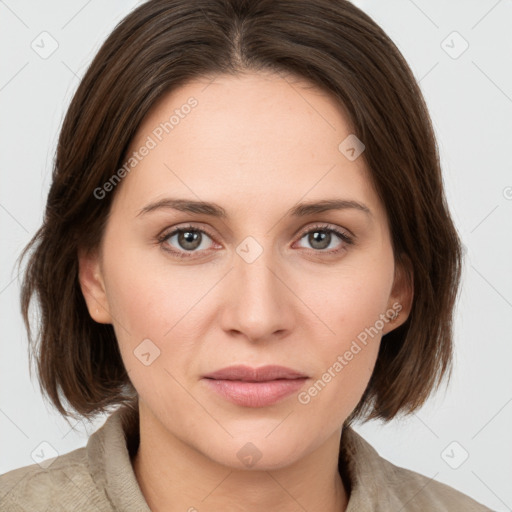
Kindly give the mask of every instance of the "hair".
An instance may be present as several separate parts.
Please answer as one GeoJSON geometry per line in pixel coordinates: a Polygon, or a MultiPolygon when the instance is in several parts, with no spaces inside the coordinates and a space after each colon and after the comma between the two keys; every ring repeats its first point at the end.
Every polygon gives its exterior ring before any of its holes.
{"type": "Polygon", "coordinates": [[[414,295],[409,318],[401,325],[382,337],[375,368],[363,396],[346,421],[377,419],[388,421],[398,414],[410,414],[418,408],[452,371],[452,319],[461,276],[462,248],[445,199],[438,149],[430,117],[421,90],[403,56],[389,37],[368,15],[347,0],[149,0],[130,13],[117,25],[98,51],[72,98],[60,131],[43,224],[21,253],[20,262],[30,253],[23,277],[20,305],[28,334],[30,361],[35,356],[41,390],[63,416],[89,418],[119,404],[134,405],[138,397],[125,370],[112,324],[98,324],[90,317],[78,280],[78,249],[93,250],[100,245],[116,188],[99,201],[93,193],[121,167],[139,124],[163,95],[197,78],[258,72],[285,73],[307,81],[335,99],[346,110],[355,134],[366,145],[362,156],[370,172],[372,182],[387,213],[396,265],[410,261],[414,295]],[[38,333],[32,335],[28,310],[35,294],[39,304],[38,333]]]}

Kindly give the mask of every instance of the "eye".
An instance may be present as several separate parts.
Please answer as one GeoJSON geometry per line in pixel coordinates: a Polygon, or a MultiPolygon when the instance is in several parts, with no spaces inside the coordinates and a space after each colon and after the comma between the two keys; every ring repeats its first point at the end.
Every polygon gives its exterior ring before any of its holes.
{"type": "MultiPolygon", "coordinates": [[[[166,232],[157,238],[158,243],[161,245],[162,249],[180,258],[188,258],[195,257],[197,253],[209,250],[214,243],[213,236],[203,229],[188,225],[183,227],[176,228],[169,232],[166,232]]],[[[324,253],[332,255],[336,254],[347,249],[347,245],[355,244],[352,236],[340,230],[329,225],[322,224],[313,227],[304,232],[300,235],[299,242],[305,239],[311,248],[310,250],[316,253],[324,253]]]]}
{"type": "Polygon", "coordinates": [[[300,238],[300,240],[306,239],[306,241],[315,252],[324,252],[332,254],[336,254],[345,249],[347,245],[352,245],[354,242],[353,238],[349,235],[329,225],[317,225],[303,233],[300,238]],[[333,248],[333,245],[338,247],[333,250],[328,250],[333,248]],[[338,239],[338,244],[336,244],[336,239],[338,239]],[[339,240],[343,241],[340,245],[339,240]]]}
{"type": "Polygon", "coordinates": [[[185,226],[187,227],[178,228],[159,237],[158,240],[164,250],[170,252],[179,257],[187,258],[192,256],[193,253],[208,249],[207,239],[213,241],[211,236],[204,230],[191,226],[185,226]]]}

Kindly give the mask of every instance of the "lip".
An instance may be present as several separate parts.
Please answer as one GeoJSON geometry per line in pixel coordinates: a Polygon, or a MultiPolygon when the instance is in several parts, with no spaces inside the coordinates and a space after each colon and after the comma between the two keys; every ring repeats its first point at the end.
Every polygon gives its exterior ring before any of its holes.
{"type": "Polygon", "coordinates": [[[279,379],[289,379],[304,378],[308,376],[305,374],[287,367],[275,365],[268,365],[255,368],[244,365],[237,365],[224,368],[203,376],[207,378],[218,380],[233,380],[251,382],[256,382],[271,381],[279,379]]]}
{"type": "Polygon", "coordinates": [[[229,401],[238,405],[246,407],[263,407],[273,404],[298,391],[309,377],[298,371],[283,366],[271,365],[255,368],[243,365],[236,365],[219,370],[204,376],[203,380],[209,388],[229,401]]]}

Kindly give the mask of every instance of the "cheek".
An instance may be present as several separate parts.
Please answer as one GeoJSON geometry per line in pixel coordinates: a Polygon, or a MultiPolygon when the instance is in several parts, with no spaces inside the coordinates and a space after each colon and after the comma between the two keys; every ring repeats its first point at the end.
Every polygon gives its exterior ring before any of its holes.
{"type": "Polygon", "coordinates": [[[135,342],[138,337],[153,335],[156,339],[160,339],[199,302],[206,291],[207,276],[202,272],[193,271],[191,266],[180,268],[175,264],[171,263],[155,249],[150,251],[134,250],[115,253],[112,251],[105,263],[106,284],[108,291],[108,300],[114,322],[124,326],[124,337],[128,332],[135,342]]]}
{"type": "Polygon", "coordinates": [[[378,261],[367,258],[356,265],[349,266],[323,280],[313,293],[309,295],[311,302],[321,318],[329,329],[331,335],[326,345],[330,351],[337,349],[348,349],[347,342],[350,346],[350,341],[357,338],[363,341],[367,337],[371,339],[370,331],[374,337],[377,331],[381,332],[384,326],[382,316],[388,308],[393,278],[393,264],[392,255],[382,254],[378,261]]]}
{"type": "Polygon", "coordinates": [[[180,268],[171,264],[160,254],[155,255],[136,250],[114,251],[112,245],[110,253],[106,251],[104,264],[109,305],[116,335],[124,364],[131,380],[141,396],[158,393],[159,388],[175,389],[176,383],[171,376],[183,372],[185,368],[190,370],[197,365],[197,355],[201,348],[201,341],[205,323],[204,298],[208,291],[218,279],[216,275],[194,271],[191,266],[180,268]]]}
{"type": "Polygon", "coordinates": [[[388,308],[389,295],[392,284],[393,263],[383,259],[364,272],[357,272],[354,267],[351,272],[332,280],[329,294],[324,299],[319,295],[309,295],[314,307],[330,330],[323,329],[323,336],[316,336],[318,341],[313,350],[307,349],[316,360],[321,361],[321,369],[311,384],[298,398],[298,402],[311,411],[312,416],[322,416],[326,410],[331,411],[328,421],[334,425],[345,419],[356,406],[366,388],[373,371],[378,354],[383,329],[389,320],[385,314],[388,308]]]}
{"type": "Polygon", "coordinates": [[[379,286],[357,286],[343,294],[338,303],[343,307],[331,311],[331,317],[336,318],[335,330],[339,335],[339,342],[337,348],[344,351],[349,350],[352,342],[356,340],[367,348],[366,352],[379,350],[377,345],[386,322],[384,319],[389,297],[389,291],[385,283],[379,283],[379,286]],[[377,342],[373,343],[374,338],[377,342]]]}

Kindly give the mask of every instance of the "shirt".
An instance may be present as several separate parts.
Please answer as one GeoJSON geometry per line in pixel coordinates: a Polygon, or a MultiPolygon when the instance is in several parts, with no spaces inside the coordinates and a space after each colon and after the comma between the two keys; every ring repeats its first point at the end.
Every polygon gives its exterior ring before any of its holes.
{"type": "MultiPolygon", "coordinates": [[[[37,464],[27,466],[12,470],[0,476],[0,511],[5,512],[53,512],[57,511],[90,512],[151,512],[136,479],[131,460],[138,447],[138,411],[122,406],[108,416],[104,424],[90,436],[86,446],[37,464]]],[[[380,456],[374,448],[349,426],[345,426],[342,431],[339,456],[339,470],[345,485],[349,487],[349,499],[346,512],[423,512],[427,511],[444,512],[483,512],[492,510],[447,485],[410,470],[396,466],[380,456]]]]}

